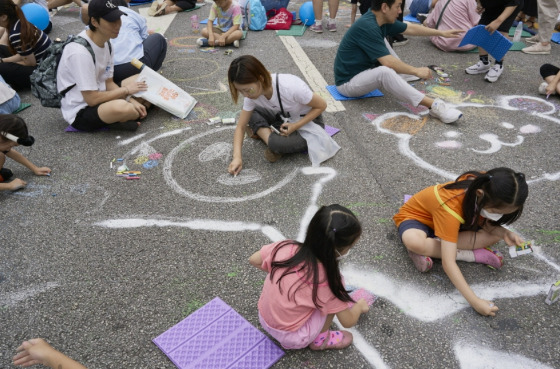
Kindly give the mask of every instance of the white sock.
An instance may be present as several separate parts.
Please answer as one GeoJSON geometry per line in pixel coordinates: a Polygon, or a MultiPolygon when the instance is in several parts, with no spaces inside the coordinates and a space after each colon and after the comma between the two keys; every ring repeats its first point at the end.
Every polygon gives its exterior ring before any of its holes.
{"type": "Polygon", "coordinates": [[[472,250],[464,250],[458,249],[457,252],[456,260],[461,261],[471,262],[475,262],[475,258],[474,253],[472,250]]]}
{"type": "Polygon", "coordinates": [[[315,23],[315,25],[320,26],[318,25],[322,25],[322,19],[318,20],[316,20],[315,23]]]}
{"type": "Polygon", "coordinates": [[[328,24],[332,24],[336,23],[335,19],[333,18],[329,18],[328,23],[328,24]]]}

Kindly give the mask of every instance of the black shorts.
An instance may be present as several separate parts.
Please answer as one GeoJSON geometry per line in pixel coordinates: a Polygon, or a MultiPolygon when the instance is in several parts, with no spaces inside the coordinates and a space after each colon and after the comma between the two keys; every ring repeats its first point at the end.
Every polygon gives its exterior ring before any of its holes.
{"type": "Polygon", "coordinates": [[[183,11],[187,10],[192,9],[194,8],[196,4],[196,0],[175,0],[174,2],[176,6],[177,6],[183,10],[183,11]]]}
{"type": "Polygon", "coordinates": [[[435,238],[435,235],[433,229],[432,229],[426,225],[416,220],[406,220],[402,222],[401,223],[398,228],[399,235],[402,241],[402,236],[405,231],[409,229],[418,229],[425,232],[428,238],[435,238]]]}
{"type": "MultiPolygon", "coordinates": [[[[503,10],[503,9],[496,8],[491,10],[486,9],[482,14],[478,24],[486,26],[492,22],[500,16],[503,10]]],[[[520,9],[519,10],[519,6],[500,26],[497,31],[503,32],[507,34],[512,26],[515,19],[520,9]]]]}
{"type": "Polygon", "coordinates": [[[98,111],[99,105],[92,107],[88,106],[82,109],[78,112],[74,121],[71,125],[72,127],[82,131],[95,131],[110,125],[104,122],[103,122],[99,116],[98,111]]]}
{"type": "Polygon", "coordinates": [[[545,64],[540,67],[540,73],[543,79],[550,76],[555,76],[560,70],[559,68],[551,64],[545,64]]]}

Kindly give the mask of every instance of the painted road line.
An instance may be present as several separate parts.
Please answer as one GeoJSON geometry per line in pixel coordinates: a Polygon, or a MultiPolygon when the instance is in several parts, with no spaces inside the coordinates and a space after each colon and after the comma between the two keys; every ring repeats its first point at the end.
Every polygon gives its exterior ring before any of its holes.
{"type": "Polygon", "coordinates": [[[334,99],[330,93],[326,90],[327,83],[323,77],[319,72],[296,40],[293,36],[279,36],[280,39],[284,44],[287,50],[302,73],[313,91],[315,92],[325,99],[327,103],[327,112],[333,112],[346,111],[342,103],[334,99]]]}
{"type": "Polygon", "coordinates": [[[173,13],[161,16],[156,17],[148,15],[149,7],[144,7],[139,9],[139,14],[146,18],[148,30],[152,30],[163,35],[164,35],[166,31],[177,14],[178,13],[173,13]]]}

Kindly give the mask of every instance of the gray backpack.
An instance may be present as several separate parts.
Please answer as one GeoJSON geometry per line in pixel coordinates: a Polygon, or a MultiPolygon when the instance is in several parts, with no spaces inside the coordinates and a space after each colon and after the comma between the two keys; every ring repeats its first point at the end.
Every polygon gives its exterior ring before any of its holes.
{"type": "MultiPolygon", "coordinates": [[[[90,52],[95,65],[95,57],[93,49],[87,40],[79,36],[69,35],[65,41],[53,41],[46,53],[45,57],[40,63],[30,76],[31,86],[31,90],[34,96],[40,100],[42,106],[59,108],[61,105],[61,101],[65,94],[73,88],[75,84],[70,86],[61,92],[58,92],[57,85],[57,70],[65,46],[72,42],[75,42],[85,47],[90,52]]],[[[112,53],[110,41],[109,43],[109,51],[112,53]]]]}

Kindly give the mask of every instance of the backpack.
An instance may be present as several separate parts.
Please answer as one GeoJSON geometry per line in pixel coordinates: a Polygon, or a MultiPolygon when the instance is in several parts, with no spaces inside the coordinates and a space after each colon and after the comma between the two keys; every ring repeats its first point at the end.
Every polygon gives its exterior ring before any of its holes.
{"type": "MultiPolygon", "coordinates": [[[[65,94],[73,88],[75,84],[58,93],[57,84],[57,69],[65,46],[72,42],[75,42],[85,47],[91,54],[95,65],[95,57],[94,52],[87,40],[79,36],[69,35],[65,41],[53,41],[49,48],[47,49],[45,58],[40,63],[30,76],[31,86],[31,90],[34,96],[40,100],[42,106],[59,108],[61,105],[61,101],[65,94]]],[[[110,42],[109,44],[109,51],[112,52],[110,42]]]]}
{"type": "Polygon", "coordinates": [[[266,25],[268,19],[267,18],[266,11],[264,7],[259,0],[246,0],[242,8],[243,15],[244,19],[244,24],[248,25],[248,29],[255,31],[259,31],[264,29],[266,25]]]}

